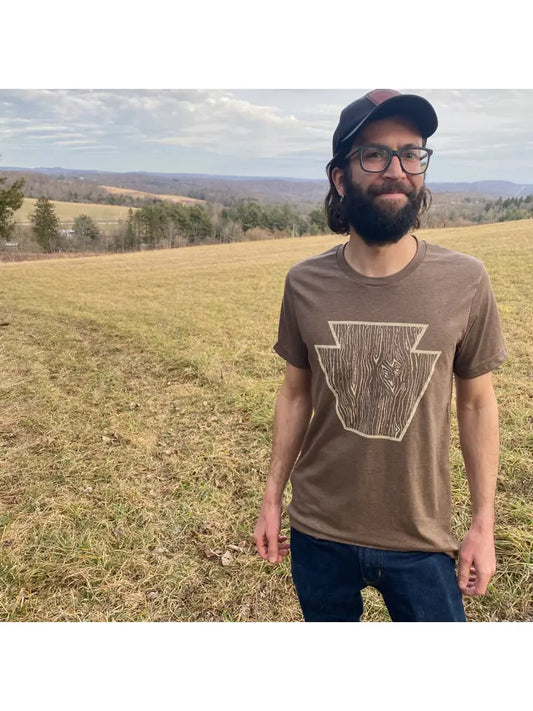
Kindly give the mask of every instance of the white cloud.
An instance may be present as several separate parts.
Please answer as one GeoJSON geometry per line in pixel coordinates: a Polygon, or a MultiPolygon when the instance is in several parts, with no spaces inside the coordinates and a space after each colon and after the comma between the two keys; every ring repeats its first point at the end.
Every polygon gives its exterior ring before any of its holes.
{"type": "MultiPolygon", "coordinates": [[[[0,91],[0,150],[4,164],[43,165],[114,170],[137,170],[181,172],[215,172],[227,174],[283,174],[305,177],[323,177],[324,166],[330,158],[331,139],[341,108],[369,89],[339,90],[143,90],[16,90],[0,91]],[[84,145],[90,151],[91,159],[80,165],[84,145]],[[110,154],[120,156],[120,163],[110,159],[110,154]],[[103,162],[97,163],[100,150],[103,162]],[[76,149],[75,160],[70,152],[76,149]]],[[[493,158],[497,155],[502,175],[490,175],[510,179],[531,143],[531,116],[533,112],[533,91],[501,90],[403,90],[424,96],[434,105],[439,117],[439,130],[429,142],[435,153],[430,170],[446,173],[446,179],[472,180],[485,176],[485,165],[494,170],[493,158]],[[461,177],[462,164],[469,164],[467,177],[461,177]]],[[[522,180],[528,169],[522,164],[519,169],[522,180]]]]}

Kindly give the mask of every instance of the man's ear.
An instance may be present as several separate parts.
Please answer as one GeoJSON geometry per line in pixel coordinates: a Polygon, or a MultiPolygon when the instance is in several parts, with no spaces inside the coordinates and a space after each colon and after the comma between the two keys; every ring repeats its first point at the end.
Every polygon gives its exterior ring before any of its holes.
{"type": "Polygon", "coordinates": [[[344,195],[343,178],[344,172],[341,168],[337,166],[331,172],[331,178],[334,185],[338,193],[341,197],[344,195]]]}

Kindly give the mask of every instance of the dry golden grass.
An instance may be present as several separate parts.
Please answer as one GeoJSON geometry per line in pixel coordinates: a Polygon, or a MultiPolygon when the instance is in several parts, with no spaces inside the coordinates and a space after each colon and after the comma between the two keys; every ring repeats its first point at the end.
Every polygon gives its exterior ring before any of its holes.
{"type": "MultiPolygon", "coordinates": [[[[70,223],[81,214],[86,214],[97,222],[116,222],[127,219],[130,208],[124,206],[108,205],[92,203],[80,203],[57,201],[51,201],[55,209],[56,214],[61,223],[70,223]]],[[[18,223],[30,222],[30,216],[34,211],[37,200],[32,198],[24,198],[23,206],[15,213],[15,218],[18,223]]]]}
{"type": "Polygon", "coordinates": [[[99,187],[114,195],[125,195],[140,199],[149,198],[155,198],[172,202],[185,204],[206,203],[202,200],[183,196],[167,194],[159,194],[113,186],[101,185],[99,187]]]}
{"type": "MultiPolygon", "coordinates": [[[[301,620],[301,613],[291,584],[289,561],[272,568],[255,555],[251,536],[267,471],[273,407],[284,364],[272,351],[285,274],[291,264],[341,241],[330,236],[187,248],[144,253],[0,265],[0,469],[0,613],[2,620],[87,620],[116,621],[301,620]]],[[[511,357],[495,376],[502,421],[502,462],[497,501],[497,540],[499,568],[486,598],[466,601],[469,620],[527,620],[531,615],[531,429],[530,335],[532,317],[530,223],[525,221],[500,225],[421,232],[423,238],[481,257],[492,276],[511,357]]],[[[468,496],[455,429],[452,454],[456,531],[460,536],[467,524],[468,496]]],[[[388,619],[378,594],[367,592],[365,620],[388,619]]]]}

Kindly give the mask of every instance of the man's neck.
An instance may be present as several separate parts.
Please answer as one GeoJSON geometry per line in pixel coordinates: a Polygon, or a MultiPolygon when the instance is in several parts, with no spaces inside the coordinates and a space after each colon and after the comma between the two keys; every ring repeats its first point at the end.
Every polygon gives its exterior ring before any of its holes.
{"type": "Polygon", "coordinates": [[[368,277],[386,277],[401,271],[414,257],[417,251],[417,240],[413,235],[407,234],[394,244],[369,246],[363,239],[352,230],[350,234],[350,240],[344,251],[345,259],[354,270],[368,277]]]}

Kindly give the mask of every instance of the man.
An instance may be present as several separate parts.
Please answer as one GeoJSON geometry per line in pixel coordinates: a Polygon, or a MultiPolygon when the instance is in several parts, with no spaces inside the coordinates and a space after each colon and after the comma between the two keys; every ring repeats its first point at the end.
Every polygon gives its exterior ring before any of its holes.
{"type": "Polygon", "coordinates": [[[483,595],[496,566],[493,535],[495,491],[499,453],[498,414],[490,373],[506,359],[496,305],[485,268],[479,260],[424,242],[410,233],[430,199],[423,182],[432,152],[425,143],[438,127],[435,111],[423,97],[376,89],[343,109],[333,137],[333,157],[327,168],[331,188],[326,200],[328,223],[333,232],[350,235],[349,241],[292,267],[286,279],[276,352],[287,361],[285,378],[276,404],[271,464],[262,506],[253,537],[262,559],[278,564],[289,553],[289,544],[280,534],[282,495],[290,475],[293,496],[289,507],[293,579],[306,621],[358,621],[363,611],[361,590],[369,584],[381,592],[393,621],[466,621],[461,594],[483,595]],[[472,524],[461,546],[457,578],[454,564],[460,550],[450,531],[449,421],[453,377],[455,377],[458,424],[472,502],[472,524]]]}

